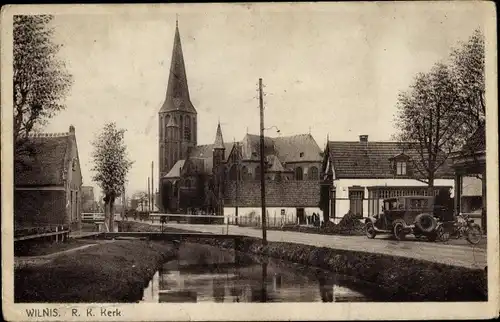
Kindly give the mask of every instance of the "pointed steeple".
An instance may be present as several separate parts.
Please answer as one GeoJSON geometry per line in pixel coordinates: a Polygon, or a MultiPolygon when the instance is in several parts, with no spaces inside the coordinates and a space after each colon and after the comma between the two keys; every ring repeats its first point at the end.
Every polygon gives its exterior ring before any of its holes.
{"type": "Polygon", "coordinates": [[[182,111],[193,113],[197,113],[190,99],[185,66],[177,18],[176,21],[176,26],[172,54],[167,91],[165,100],[159,112],[182,111]]]}
{"type": "Polygon", "coordinates": [[[216,133],[216,136],[214,144],[213,149],[225,149],[222,133],[220,125],[220,123],[219,121],[216,133]]]}

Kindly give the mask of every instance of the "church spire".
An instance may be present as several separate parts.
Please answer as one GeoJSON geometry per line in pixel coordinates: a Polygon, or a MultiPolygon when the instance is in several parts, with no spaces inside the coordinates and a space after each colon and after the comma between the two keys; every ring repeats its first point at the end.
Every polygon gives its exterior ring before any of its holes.
{"type": "Polygon", "coordinates": [[[187,80],[186,71],[183,54],[177,17],[176,18],[176,25],[169,74],[168,84],[165,101],[161,108],[160,112],[166,112],[179,110],[196,114],[196,110],[190,100],[190,98],[187,80]]]}
{"type": "Polygon", "coordinates": [[[216,133],[216,136],[213,148],[216,149],[225,149],[222,133],[220,125],[220,123],[219,121],[216,133]]]}

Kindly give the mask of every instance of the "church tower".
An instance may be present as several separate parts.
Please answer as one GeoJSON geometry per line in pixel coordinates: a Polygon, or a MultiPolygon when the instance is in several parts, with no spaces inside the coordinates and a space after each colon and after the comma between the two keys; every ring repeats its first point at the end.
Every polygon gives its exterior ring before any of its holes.
{"type": "Polygon", "coordinates": [[[225,148],[221,129],[220,125],[220,121],[217,128],[216,135],[216,136],[213,147],[213,168],[215,169],[225,161],[225,148]]]}
{"type": "Polygon", "coordinates": [[[190,100],[189,92],[179,30],[177,20],[176,25],[168,83],[165,100],[159,112],[159,163],[160,179],[167,174],[178,160],[185,160],[188,156],[189,150],[197,145],[197,112],[190,100]]]}

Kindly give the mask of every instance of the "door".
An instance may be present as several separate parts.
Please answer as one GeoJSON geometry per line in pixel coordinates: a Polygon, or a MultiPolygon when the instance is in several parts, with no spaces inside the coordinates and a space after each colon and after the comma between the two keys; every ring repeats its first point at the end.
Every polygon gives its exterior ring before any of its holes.
{"type": "Polygon", "coordinates": [[[360,218],[364,217],[363,216],[363,196],[364,192],[362,191],[350,191],[349,193],[350,207],[350,211],[355,215],[360,218]]]}
{"type": "Polygon", "coordinates": [[[304,211],[304,208],[297,208],[297,217],[299,221],[299,225],[300,223],[301,225],[306,223],[304,211]]]}

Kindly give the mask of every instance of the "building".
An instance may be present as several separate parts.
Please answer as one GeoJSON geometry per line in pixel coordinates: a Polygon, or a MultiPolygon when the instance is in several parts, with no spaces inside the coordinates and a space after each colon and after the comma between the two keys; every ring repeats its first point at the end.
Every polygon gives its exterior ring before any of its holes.
{"type": "MultiPolygon", "coordinates": [[[[361,218],[380,213],[382,208],[382,200],[385,198],[410,195],[428,195],[428,186],[424,182],[417,180],[422,178],[413,166],[413,160],[418,159],[418,151],[411,149],[403,149],[401,143],[395,142],[369,142],[367,135],[361,135],[358,141],[328,141],[325,151],[322,168],[322,208],[328,213],[331,220],[337,221],[350,211],[361,218]]],[[[442,189],[452,191],[454,177],[449,162],[445,162],[438,170],[434,182],[435,195],[442,189]]]]}
{"type": "MultiPolygon", "coordinates": [[[[230,215],[236,214],[236,208],[243,217],[246,213],[260,219],[260,195],[259,136],[247,134],[241,142],[225,143],[220,124],[218,124],[213,145],[197,145],[197,112],[190,99],[187,79],[178,25],[176,25],[168,85],[165,100],[159,112],[159,137],[160,207],[163,211],[175,213],[188,213],[202,209],[210,213],[230,215]]],[[[319,171],[322,161],[321,150],[309,133],[287,137],[265,138],[266,178],[267,185],[266,200],[269,212],[277,213],[281,216],[297,216],[304,222],[308,213],[319,212],[319,171]]]]}
{"type": "Polygon", "coordinates": [[[81,190],[82,196],[82,212],[85,213],[95,213],[99,212],[99,206],[97,201],[95,200],[94,189],[92,186],[82,186],[82,192],[81,190]]]}
{"type": "Polygon", "coordinates": [[[456,152],[453,157],[453,168],[455,172],[455,205],[457,213],[469,213],[471,217],[478,220],[484,232],[487,232],[486,201],[486,149],[485,126],[483,122],[465,144],[460,151],[456,152]]]}
{"type": "Polygon", "coordinates": [[[68,224],[72,230],[80,230],[81,220],[82,176],[80,166],[74,126],[70,126],[68,133],[46,133],[30,135],[26,144],[33,150],[33,155],[25,163],[22,168],[16,170],[14,177],[15,187],[14,209],[15,229],[68,224]]]}

